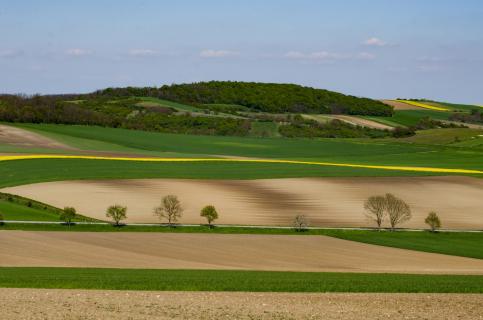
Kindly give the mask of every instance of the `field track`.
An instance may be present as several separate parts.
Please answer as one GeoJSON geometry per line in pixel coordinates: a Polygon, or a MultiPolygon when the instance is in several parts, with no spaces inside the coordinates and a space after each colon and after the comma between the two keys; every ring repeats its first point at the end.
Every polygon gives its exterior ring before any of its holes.
{"type": "Polygon", "coordinates": [[[182,162],[186,163],[191,162],[227,162],[250,163],[274,163],[301,165],[328,166],[338,167],[359,168],[387,170],[398,171],[423,172],[437,173],[468,174],[474,174],[483,175],[483,170],[477,170],[450,168],[401,166],[370,165],[360,164],[339,163],[329,162],[304,161],[292,160],[266,159],[240,159],[224,158],[220,159],[214,158],[165,158],[143,157],[118,157],[96,156],[74,155],[42,155],[0,155],[0,161],[32,160],[39,159],[73,159],[96,160],[136,161],[143,162],[182,162]]]}
{"type": "Polygon", "coordinates": [[[478,319],[483,312],[482,294],[426,294],[347,293],[266,293],[232,292],[156,292],[89,290],[21,289],[11,289],[1,288],[0,293],[0,306],[3,316],[7,319],[19,318],[24,319],[112,319],[127,318],[135,320],[146,319],[199,319],[203,320],[220,319],[264,319],[268,320],[281,319],[324,319],[331,320],[344,319],[348,320],[373,319],[478,319]]]}
{"type": "Polygon", "coordinates": [[[21,231],[0,231],[0,266],[13,267],[27,266],[48,267],[87,267],[120,268],[182,269],[259,270],[265,271],[362,272],[439,274],[483,274],[483,260],[429,253],[371,245],[323,236],[299,236],[192,234],[122,233],[31,232],[21,231]]]}

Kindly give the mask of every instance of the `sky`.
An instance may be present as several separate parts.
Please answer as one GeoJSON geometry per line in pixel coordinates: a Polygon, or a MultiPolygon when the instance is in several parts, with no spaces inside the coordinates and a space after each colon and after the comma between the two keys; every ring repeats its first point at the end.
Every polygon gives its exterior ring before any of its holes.
{"type": "Polygon", "coordinates": [[[375,98],[424,98],[453,102],[483,104],[483,0],[346,0],[342,1],[284,0],[205,1],[123,0],[44,1],[0,0],[0,93],[82,93],[108,87],[139,86],[159,86],[165,84],[217,80],[293,83],[332,90],[354,95],[375,98]]]}

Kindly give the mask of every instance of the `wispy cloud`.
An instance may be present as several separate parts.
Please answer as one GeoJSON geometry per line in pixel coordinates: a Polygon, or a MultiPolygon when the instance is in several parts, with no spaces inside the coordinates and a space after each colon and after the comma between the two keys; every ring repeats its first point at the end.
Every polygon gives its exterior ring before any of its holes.
{"type": "Polygon", "coordinates": [[[133,49],[128,52],[128,53],[130,56],[139,57],[146,57],[155,56],[159,54],[159,52],[155,50],[149,49],[133,49]]]}
{"type": "Polygon", "coordinates": [[[241,54],[240,53],[236,51],[223,50],[219,50],[205,49],[207,50],[202,50],[199,55],[203,58],[220,58],[229,57],[238,56],[241,54]]]}
{"type": "Polygon", "coordinates": [[[93,51],[91,50],[76,48],[73,48],[66,50],[65,54],[72,56],[87,56],[93,54],[93,51]]]}
{"type": "Polygon", "coordinates": [[[383,47],[388,45],[388,43],[384,41],[379,38],[375,37],[371,37],[363,42],[364,45],[368,46],[379,47],[383,47]]]}

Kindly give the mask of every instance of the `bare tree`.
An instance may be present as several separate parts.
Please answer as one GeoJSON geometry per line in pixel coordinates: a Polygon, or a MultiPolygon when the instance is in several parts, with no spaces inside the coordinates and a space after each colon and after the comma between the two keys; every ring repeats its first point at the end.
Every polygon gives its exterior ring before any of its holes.
{"type": "Polygon", "coordinates": [[[296,216],[295,217],[293,223],[295,231],[299,232],[306,231],[309,224],[307,219],[305,215],[298,215],[296,216]]]}
{"type": "Polygon", "coordinates": [[[385,217],[386,203],[386,198],[383,196],[372,196],[368,198],[364,204],[364,207],[366,211],[366,217],[370,219],[371,220],[375,221],[379,229],[380,229],[385,217]]]}
{"type": "Polygon", "coordinates": [[[388,193],[385,195],[386,201],[386,209],[391,227],[393,231],[397,225],[407,221],[411,219],[411,210],[408,204],[401,199],[398,198],[392,194],[388,193]]]}
{"type": "Polygon", "coordinates": [[[200,216],[206,218],[211,229],[212,225],[212,222],[217,219],[218,219],[218,213],[213,205],[208,205],[203,208],[200,213],[200,216]]]}
{"type": "Polygon", "coordinates": [[[66,223],[69,227],[72,223],[72,221],[76,216],[76,209],[72,207],[64,207],[64,209],[60,215],[60,219],[66,223]]]}
{"type": "Polygon", "coordinates": [[[127,207],[124,207],[120,205],[113,205],[108,208],[106,212],[106,217],[109,217],[113,219],[115,223],[115,226],[120,226],[120,221],[121,221],[127,218],[127,207]]]}
{"type": "Polygon", "coordinates": [[[437,231],[435,230],[441,228],[441,221],[436,212],[430,212],[426,218],[425,221],[425,223],[429,225],[431,229],[432,233],[433,232],[437,231]]]}
{"type": "Polygon", "coordinates": [[[173,195],[168,195],[163,197],[161,201],[161,205],[155,208],[154,209],[154,214],[158,216],[161,219],[165,218],[168,220],[168,224],[171,226],[178,221],[178,220],[182,215],[183,209],[179,200],[177,196],[173,195]]]}

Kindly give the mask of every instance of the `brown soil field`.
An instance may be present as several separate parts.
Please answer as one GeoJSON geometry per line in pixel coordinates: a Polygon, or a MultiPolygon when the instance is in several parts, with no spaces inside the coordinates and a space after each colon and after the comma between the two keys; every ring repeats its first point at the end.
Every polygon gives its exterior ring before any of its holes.
{"type": "Polygon", "coordinates": [[[202,234],[107,232],[48,232],[0,231],[0,266],[73,267],[140,268],[165,269],[215,269],[238,270],[293,271],[324,272],[370,272],[436,274],[483,274],[483,260],[378,246],[324,236],[315,236],[236,234],[202,234]]]}
{"type": "Polygon", "coordinates": [[[395,108],[393,109],[395,110],[420,110],[424,109],[422,108],[402,102],[390,100],[381,100],[381,102],[382,102],[395,108]]]}
{"type": "Polygon", "coordinates": [[[353,116],[343,115],[330,115],[331,118],[337,119],[351,124],[369,128],[372,128],[382,130],[394,130],[394,127],[389,126],[378,122],[353,116]]]}
{"type": "Polygon", "coordinates": [[[324,293],[320,294],[302,293],[254,293],[232,292],[145,292],[133,291],[22,289],[0,288],[0,306],[2,319],[28,319],[32,320],[49,319],[197,319],[205,320],[218,319],[262,319],[271,320],[304,319],[349,320],[372,319],[403,319],[407,320],[416,319],[483,319],[483,294],[394,294],[324,293]]]}
{"type": "Polygon", "coordinates": [[[58,207],[73,206],[82,214],[100,219],[106,219],[105,211],[108,206],[117,203],[128,206],[128,222],[155,223],[160,221],[153,213],[153,208],[159,204],[162,197],[169,194],[177,195],[182,203],[184,211],[180,223],[206,223],[199,215],[200,209],[207,204],[214,204],[220,214],[218,224],[271,225],[282,225],[291,226],[295,215],[302,214],[307,216],[312,226],[336,227],[350,227],[375,226],[365,217],[363,206],[365,200],[370,196],[390,192],[408,202],[412,209],[412,220],[400,226],[406,227],[425,228],[424,219],[430,211],[436,211],[442,220],[444,229],[483,229],[483,179],[452,176],[454,177],[384,177],[362,178],[304,178],[282,179],[240,180],[204,180],[160,179],[80,181],[48,182],[1,189],[0,191],[19,195],[47,203],[58,207]]]}
{"type": "Polygon", "coordinates": [[[18,146],[27,147],[44,148],[55,149],[74,150],[76,149],[66,145],[33,132],[19,128],[14,127],[5,125],[0,125],[0,143],[4,143],[18,146]]]}

